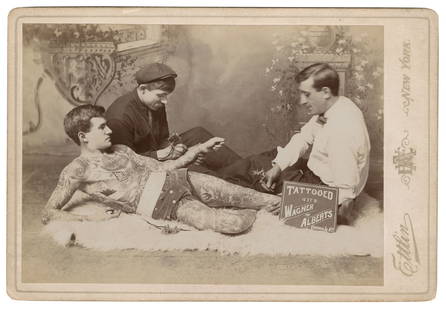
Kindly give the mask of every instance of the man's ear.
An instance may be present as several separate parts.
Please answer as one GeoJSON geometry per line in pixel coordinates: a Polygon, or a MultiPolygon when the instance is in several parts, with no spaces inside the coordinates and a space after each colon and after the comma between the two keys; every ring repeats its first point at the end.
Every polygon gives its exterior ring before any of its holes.
{"type": "Polygon", "coordinates": [[[86,134],[83,132],[79,132],[78,135],[79,141],[85,143],[89,142],[88,141],[86,137],[86,134]]]}
{"type": "Polygon", "coordinates": [[[144,84],[141,84],[137,86],[139,90],[143,92],[148,91],[150,91],[149,86],[144,84]]]}
{"type": "Polygon", "coordinates": [[[325,99],[330,99],[332,97],[332,93],[330,88],[328,87],[322,87],[321,90],[323,93],[324,100],[325,99]]]}

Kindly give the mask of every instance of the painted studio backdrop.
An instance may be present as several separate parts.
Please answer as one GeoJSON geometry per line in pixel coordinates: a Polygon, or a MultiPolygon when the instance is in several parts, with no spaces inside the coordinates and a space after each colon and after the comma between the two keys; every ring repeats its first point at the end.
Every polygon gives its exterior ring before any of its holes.
{"type": "Polygon", "coordinates": [[[140,66],[152,62],[163,62],[172,67],[178,74],[176,90],[170,95],[167,110],[170,130],[179,133],[196,126],[204,127],[214,134],[225,138],[228,145],[243,156],[255,154],[287,143],[291,135],[300,129],[308,118],[298,105],[299,96],[294,77],[299,70],[314,62],[328,62],[338,70],[341,78],[341,94],[351,98],[364,112],[372,145],[371,175],[368,186],[370,192],[382,185],[383,119],[383,27],[372,26],[204,26],[57,24],[26,24],[23,29],[24,50],[23,59],[23,107],[23,141],[24,153],[77,154],[77,148],[66,136],[63,129],[63,117],[72,107],[85,103],[91,103],[108,107],[116,98],[135,87],[134,74],[140,66]]]}
{"type": "Polygon", "coordinates": [[[150,283],[324,285],[384,285],[383,236],[383,117],[383,26],[254,26],[55,24],[24,24],[23,29],[22,90],[23,106],[22,209],[22,282],[29,283],[150,283]],[[79,147],[64,134],[63,117],[73,107],[87,103],[109,107],[113,101],[136,86],[134,76],[139,67],[152,62],[162,62],[173,68],[178,74],[176,90],[168,97],[167,114],[170,131],[180,133],[197,126],[204,127],[214,135],[224,137],[227,145],[242,156],[257,154],[286,144],[308,119],[307,111],[299,106],[299,92],[294,78],[301,69],[315,62],[328,62],[339,72],[341,82],[340,93],[352,99],[364,113],[372,147],[369,177],[361,200],[361,217],[356,226],[340,225],[335,234],[298,229],[282,224],[278,217],[259,212],[255,225],[249,233],[234,237],[210,232],[193,232],[168,235],[149,229],[147,223],[129,215],[116,221],[82,223],[83,230],[76,230],[74,243],[72,226],[62,222],[44,226],[41,222],[41,212],[56,184],[63,168],[79,154],[79,147]]]}

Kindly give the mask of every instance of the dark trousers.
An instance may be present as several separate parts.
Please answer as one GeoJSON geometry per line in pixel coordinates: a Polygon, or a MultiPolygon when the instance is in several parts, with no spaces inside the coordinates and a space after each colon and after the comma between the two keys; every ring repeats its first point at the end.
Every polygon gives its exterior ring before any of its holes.
{"type": "MultiPolygon", "coordinates": [[[[217,171],[218,175],[229,182],[243,186],[252,188],[256,190],[266,192],[260,184],[265,172],[272,168],[272,160],[277,156],[277,150],[274,149],[257,155],[253,155],[237,161],[232,164],[217,171]]],[[[307,159],[300,158],[297,163],[283,171],[277,181],[275,189],[275,193],[281,193],[284,181],[290,181],[324,185],[324,184],[307,166],[307,159]]]]}
{"type": "MultiPolygon", "coordinates": [[[[275,149],[258,154],[243,158],[230,148],[225,145],[216,152],[208,153],[203,164],[199,165],[189,164],[188,169],[194,171],[209,174],[223,179],[229,182],[246,187],[265,192],[260,182],[265,172],[269,170],[272,166],[271,162],[277,156],[277,150],[275,149]]],[[[291,181],[315,184],[324,184],[313,172],[307,168],[307,159],[300,159],[297,163],[283,171],[276,185],[275,192],[280,193],[282,189],[283,181],[291,181]]],[[[215,136],[202,127],[195,127],[179,135],[182,143],[189,147],[199,143],[202,143],[215,136]]]]}
{"type": "MultiPolygon", "coordinates": [[[[192,164],[188,166],[188,169],[194,171],[208,174],[216,176],[220,175],[216,172],[223,168],[231,165],[239,160],[243,158],[234,151],[224,144],[219,150],[215,152],[211,152],[207,154],[204,163],[200,165],[196,165],[192,164]]],[[[181,143],[182,143],[189,147],[206,141],[215,136],[205,129],[201,127],[195,127],[181,134],[180,133],[181,143]]]]}

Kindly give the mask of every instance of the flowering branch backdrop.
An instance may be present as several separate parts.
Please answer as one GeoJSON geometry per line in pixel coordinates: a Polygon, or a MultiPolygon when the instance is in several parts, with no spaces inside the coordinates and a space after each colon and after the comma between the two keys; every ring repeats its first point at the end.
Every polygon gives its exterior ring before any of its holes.
{"type": "Polygon", "coordinates": [[[265,73],[271,80],[271,86],[270,90],[273,94],[275,99],[269,103],[269,112],[263,125],[272,140],[280,141],[284,145],[309,117],[298,107],[299,99],[299,92],[295,80],[296,74],[310,63],[303,64],[302,59],[309,55],[318,56],[330,55],[335,56],[349,56],[351,60],[346,72],[345,87],[345,95],[355,102],[363,112],[368,126],[373,152],[382,153],[383,145],[383,53],[382,46],[373,42],[366,31],[360,32],[352,32],[350,27],[318,27],[323,29],[315,35],[314,27],[301,27],[301,30],[287,35],[275,34],[272,43],[274,47],[274,52],[270,66],[266,67],[265,73]]]}

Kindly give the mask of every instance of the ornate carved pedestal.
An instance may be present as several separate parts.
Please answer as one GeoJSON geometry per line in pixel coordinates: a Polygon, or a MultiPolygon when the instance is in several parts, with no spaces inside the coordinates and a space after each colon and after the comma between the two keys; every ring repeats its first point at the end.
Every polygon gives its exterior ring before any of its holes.
{"type": "Polygon", "coordinates": [[[51,47],[46,50],[42,57],[46,71],[53,79],[57,88],[64,98],[74,105],[87,104],[85,103],[95,104],[98,98],[112,81],[116,70],[116,65],[114,60],[115,46],[113,42],[84,42],[82,43],[71,43],[63,47],[51,47]]]}

